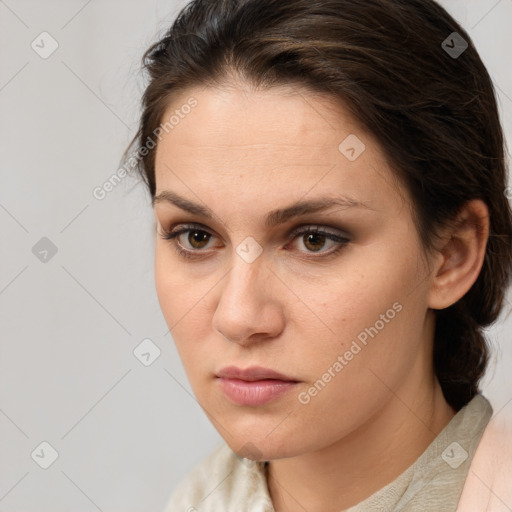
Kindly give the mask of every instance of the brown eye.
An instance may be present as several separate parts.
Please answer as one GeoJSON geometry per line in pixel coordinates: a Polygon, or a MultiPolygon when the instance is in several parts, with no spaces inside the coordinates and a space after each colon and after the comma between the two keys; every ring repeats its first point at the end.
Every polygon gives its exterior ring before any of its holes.
{"type": "Polygon", "coordinates": [[[327,239],[325,235],[318,233],[307,233],[303,235],[303,240],[305,247],[315,252],[320,250],[324,246],[327,239]]]}
{"type": "Polygon", "coordinates": [[[213,237],[214,236],[205,230],[190,225],[188,226],[183,226],[181,229],[171,230],[162,229],[161,237],[172,242],[175,249],[182,255],[188,255],[193,256],[195,252],[200,253],[208,244],[213,237]]]}
{"type": "Polygon", "coordinates": [[[290,239],[294,240],[297,239],[299,245],[303,245],[305,248],[298,248],[298,252],[307,254],[316,253],[327,256],[335,254],[351,241],[348,238],[339,234],[322,230],[317,226],[306,228],[302,227],[295,230],[290,234],[290,239]]]}
{"type": "Polygon", "coordinates": [[[203,249],[207,244],[211,235],[203,231],[197,230],[189,230],[187,239],[191,246],[195,249],[203,249]]]}

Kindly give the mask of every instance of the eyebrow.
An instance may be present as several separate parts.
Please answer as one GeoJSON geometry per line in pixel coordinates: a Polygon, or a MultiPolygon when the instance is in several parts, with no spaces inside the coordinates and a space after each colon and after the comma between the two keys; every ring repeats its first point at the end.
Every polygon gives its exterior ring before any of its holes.
{"type": "MultiPolygon", "coordinates": [[[[295,217],[318,212],[335,206],[343,209],[350,208],[362,208],[371,209],[367,204],[346,196],[334,197],[336,198],[327,197],[304,201],[300,201],[281,209],[276,209],[269,212],[265,218],[265,223],[266,227],[273,227],[282,224],[295,217]]],[[[180,196],[172,191],[166,190],[154,197],[152,201],[152,206],[163,202],[172,204],[183,210],[210,220],[214,220],[215,215],[209,208],[193,202],[180,196]]]]}

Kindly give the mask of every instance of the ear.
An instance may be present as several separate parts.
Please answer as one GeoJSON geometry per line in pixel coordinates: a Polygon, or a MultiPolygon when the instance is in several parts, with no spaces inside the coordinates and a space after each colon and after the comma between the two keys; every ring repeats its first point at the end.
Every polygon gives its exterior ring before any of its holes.
{"type": "Polygon", "coordinates": [[[489,233],[489,213],[487,205],[481,200],[476,199],[467,202],[457,216],[454,223],[442,233],[442,249],[435,254],[433,258],[434,265],[432,269],[431,285],[429,297],[429,308],[434,309],[445,309],[456,302],[465,295],[477,279],[483,264],[489,233]]]}

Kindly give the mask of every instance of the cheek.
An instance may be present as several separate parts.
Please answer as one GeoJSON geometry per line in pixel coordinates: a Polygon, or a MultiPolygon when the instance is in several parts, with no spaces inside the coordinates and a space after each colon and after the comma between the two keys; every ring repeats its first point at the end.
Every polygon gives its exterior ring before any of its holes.
{"type": "Polygon", "coordinates": [[[414,280],[419,275],[416,260],[400,261],[390,251],[389,256],[381,252],[380,259],[361,261],[340,273],[339,279],[322,282],[316,287],[304,282],[295,290],[307,307],[298,303],[293,316],[297,322],[296,329],[302,339],[300,347],[290,347],[297,360],[308,361],[310,379],[318,379],[333,366],[339,356],[344,357],[343,365],[355,369],[354,373],[343,371],[338,373],[352,373],[351,382],[368,378],[369,368],[392,374],[400,374],[413,358],[426,307],[423,295],[425,291],[421,286],[411,293],[415,285],[414,280]]]}
{"type": "Polygon", "coordinates": [[[192,361],[200,356],[200,341],[206,338],[211,324],[211,312],[207,312],[208,304],[208,290],[213,286],[205,280],[192,278],[184,271],[183,266],[179,266],[174,258],[169,257],[168,248],[156,248],[154,269],[156,290],[161,310],[180,356],[187,371],[192,361]]]}
{"type": "Polygon", "coordinates": [[[200,324],[193,321],[199,306],[195,287],[188,279],[184,278],[184,272],[175,266],[164,250],[157,250],[155,256],[155,263],[154,272],[156,291],[160,307],[170,333],[185,367],[188,358],[185,350],[187,337],[194,336],[200,324]]]}
{"type": "Polygon", "coordinates": [[[346,341],[377,321],[381,314],[385,313],[403,294],[403,280],[401,275],[392,275],[387,267],[385,273],[375,266],[365,265],[360,261],[358,265],[346,265],[341,269],[325,275],[314,283],[295,278],[293,283],[294,292],[299,298],[293,314],[303,326],[313,324],[325,335],[337,341],[339,346],[346,341]]]}
{"type": "Polygon", "coordinates": [[[290,358],[297,362],[302,361],[307,370],[307,382],[300,388],[296,406],[299,420],[307,435],[311,437],[312,442],[319,439],[318,427],[326,438],[335,438],[341,434],[348,434],[355,425],[363,423],[392,396],[391,390],[395,389],[403,382],[413,363],[419,340],[414,338],[417,326],[412,325],[405,309],[397,301],[389,305],[385,299],[381,308],[376,303],[362,310],[360,305],[350,305],[360,315],[356,319],[340,317],[338,335],[330,338],[324,345],[318,337],[310,337],[314,349],[309,348],[301,354],[291,354],[290,358]],[[386,320],[380,317],[381,312],[386,320]]]}
{"type": "Polygon", "coordinates": [[[177,300],[184,288],[180,282],[177,272],[174,272],[169,264],[169,258],[164,255],[162,250],[157,247],[155,251],[155,260],[154,271],[156,291],[162,312],[168,324],[173,324],[172,319],[177,314],[176,307],[179,301],[177,300]]]}
{"type": "Polygon", "coordinates": [[[170,252],[175,250],[158,241],[155,251],[155,260],[154,271],[156,291],[162,311],[168,323],[175,323],[181,318],[199,301],[200,297],[205,295],[206,291],[204,281],[192,278],[187,274],[187,269],[177,261],[177,257],[170,252]]]}

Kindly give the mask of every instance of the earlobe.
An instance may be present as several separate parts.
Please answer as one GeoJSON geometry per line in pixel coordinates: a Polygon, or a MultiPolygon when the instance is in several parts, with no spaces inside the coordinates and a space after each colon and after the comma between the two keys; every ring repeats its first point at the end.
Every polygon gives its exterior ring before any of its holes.
{"type": "Polygon", "coordinates": [[[479,199],[469,201],[464,205],[454,222],[443,234],[443,244],[435,259],[435,265],[432,271],[429,307],[433,309],[444,309],[455,303],[467,293],[477,279],[483,264],[489,233],[489,213],[487,205],[479,199]]]}

